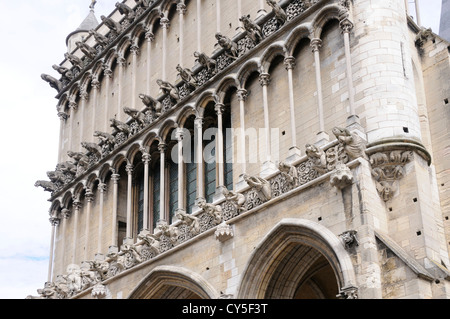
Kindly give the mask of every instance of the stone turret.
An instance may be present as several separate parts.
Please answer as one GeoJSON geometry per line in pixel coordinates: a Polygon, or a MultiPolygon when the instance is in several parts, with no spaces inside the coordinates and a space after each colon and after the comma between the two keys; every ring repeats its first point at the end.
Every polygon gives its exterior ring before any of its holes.
{"type": "Polygon", "coordinates": [[[82,41],[89,35],[89,31],[96,28],[99,24],[99,23],[95,15],[94,10],[95,1],[94,0],[90,7],[90,11],[88,15],[76,30],[72,32],[67,36],[66,41],[67,49],[70,54],[77,47],[75,42],[82,41]]]}

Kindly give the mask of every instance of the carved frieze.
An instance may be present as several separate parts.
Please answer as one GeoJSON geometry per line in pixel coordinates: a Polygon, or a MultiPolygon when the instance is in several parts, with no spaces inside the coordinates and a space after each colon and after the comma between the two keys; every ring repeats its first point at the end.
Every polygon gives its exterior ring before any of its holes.
{"type": "Polygon", "coordinates": [[[413,155],[412,151],[393,150],[395,151],[378,152],[370,156],[371,171],[372,175],[376,182],[376,187],[379,194],[384,201],[388,201],[393,198],[394,194],[398,188],[398,181],[406,175],[405,165],[412,160],[413,155]]]}

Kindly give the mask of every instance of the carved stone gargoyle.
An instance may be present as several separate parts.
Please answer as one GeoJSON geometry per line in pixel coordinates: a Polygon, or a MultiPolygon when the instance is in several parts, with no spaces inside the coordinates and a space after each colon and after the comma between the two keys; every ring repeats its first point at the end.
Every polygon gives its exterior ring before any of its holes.
{"type": "Polygon", "coordinates": [[[102,157],[102,151],[101,147],[97,144],[95,143],[85,142],[81,142],[82,147],[86,149],[88,151],[93,155],[99,159],[102,157]]]}
{"type": "Polygon", "coordinates": [[[131,130],[129,125],[115,119],[110,119],[110,126],[115,129],[115,132],[121,132],[127,135],[131,133],[131,130]]]}
{"type": "Polygon", "coordinates": [[[231,58],[236,59],[238,58],[238,53],[239,55],[237,43],[233,42],[232,40],[218,32],[215,35],[219,45],[225,50],[225,55],[226,55],[231,58]]]}
{"type": "Polygon", "coordinates": [[[200,225],[199,221],[197,217],[190,214],[188,214],[184,211],[180,209],[176,211],[176,217],[180,220],[182,224],[186,225],[189,229],[191,235],[195,236],[196,235],[200,232],[200,225]]]}
{"type": "Polygon", "coordinates": [[[106,25],[113,33],[120,34],[122,30],[122,26],[117,22],[112,19],[103,15],[100,17],[105,26],[106,25]]]}
{"type": "Polygon", "coordinates": [[[270,183],[265,179],[261,177],[244,174],[243,177],[247,184],[255,190],[257,191],[260,198],[263,202],[270,200],[272,197],[272,191],[270,183]]]}
{"type": "Polygon", "coordinates": [[[98,44],[102,46],[102,47],[106,47],[109,43],[109,41],[107,37],[94,30],[90,30],[89,33],[92,37],[93,36],[97,43],[98,44]]]}
{"type": "Polygon", "coordinates": [[[347,129],[343,128],[335,127],[331,130],[336,137],[341,145],[343,145],[345,151],[351,160],[361,157],[368,160],[368,157],[365,151],[366,149],[366,144],[364,140],[356,134],[351,132],[347,129]]]}
{"type": "Polygon", "coordinates": [[[284,25],[284,24],[287,20],[287,14],[275,0],[266,0],[266,3],[271,7],[273,12],[274,12],[275,17],[278,24],[280,26],[284,25]]]}
{"type": "Polygon", "coordinates": [[[117,2],[115,5],[119,12],[123,15],[125,15],[125,17],[128,21],[132,22],[135,19],[136,15],[133,9],[132,9],[127,5],[123,3],[117,2]]]}
{"type": "Polygon", "coordinates": [[[227,188],[223,188],[222,192],[226,200],[232,203],[238,213],[240,213],[246,210],[245,204],[246,200],[245,195],[244,195],[240,193],[229,190],[227,188]]]}
{"type": "Polygon", "coordinates": [[[163,94],[168,95],[171,99],[172,101],[177,102],[180,100],[179,91],[178,93],[178,88],[174,86],[174,85],[168,82],[161,79],[159,79],[156,81],[160,88],[163,94]]]}
{"type": "Polygon", "coordinates": [[[64,57],[74,66],[76,66],[80,68],[80,69],[84,68],[82,59],[72,54],[66,53],[65,52],[64,57]]]}
{"type": "Polygon", "coordinates": [[[316,170],[319,174],[324,174],[328,172],[326,155],[324,151],[316,146],[311,144],[306,144],[305,148],[306,148],[305,152],[307,156],[312,163],[312,168],[316,170]]]}
{"type": "Polygon", "coordinates": [[[162,107],[160,103],[155,99],[148,95],[144,94],[139,94],[139,97],[142,101],[145,106],[152,112],[152,116],[157,118],[158,117],[160,116],[162,111],[162,107]]]}
{"type": "Polygon", "coordinates": [[[243,24],[245,30],[246,30],[247,34],[254,43],[257,44],[263,39],[263,35],[262,30],[260,26],[250,19],[250,15],[244,15],[239,19],[243,24]]]}
{"type": "Polygon", "coordinates": [[[192,71],[189,69],[181,67],[182,66],[178,64],[176,67],[179,76],[182,80],[191,90],[195,90],[198,86],[198,84],[196,80],[193,75],[192,71]]]}
{"type": "Polygon", "coordinates": [[[209,57],[205,54],[201,52],[195,51],[194,53],[194,57],[197,59],[195,61],[199,63],[202,67],[206,68],[207,72],[213,74],[217,73],[217,63],[215,59],[209,57]]]}
{"type": "Polygon", "coordinates": [[[211,216],[215,225],[217,225],[221,223],[223,219],[222,208],[220,205],[215,205],[208,203],[203,199],[200,199],[197,204],[198,207],[205,213],[211,216]]]}
{"type": "Polygon", "coordinates": [[[299,184],[299,175],[296,167],[295,166],[282,161],[279,164],[279,169],[282,175],[286,180],[289,185],[293,188],[298,186],[299,184]]]}
{"type": "Polygon", "coordinates": [[[96,55],[97,55],[97,51],[93,48],[88,45],[84,42],[80,41],[78,41],[77,40],[76,45],[85,55],[87,57],[92,60],[95,59],[96,55]]]}
{"type": "Polygon", "coordinates": [[[41,74],[41,78],[45,81],[48,82],[51,87],[57,90],[58,94],[63,88],[63,86],[62,82],[51,76],[46,74],[41,74]]]}

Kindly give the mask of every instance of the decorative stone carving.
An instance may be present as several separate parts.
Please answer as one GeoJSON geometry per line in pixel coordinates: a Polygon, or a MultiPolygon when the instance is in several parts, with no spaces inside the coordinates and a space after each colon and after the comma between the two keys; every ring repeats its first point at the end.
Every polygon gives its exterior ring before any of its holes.
{"type": "Polygon", "coordinates": [[[74,44],[85,54],[85,56],[92,60],[97,56],[97,50],[96,50],[85,43],[85,42],[78,41],[74,44]]]}
{"type": "MultiPolygon", "coordinates": [[[[270,183],[265,179],[261,177],[244,174],[243,177],[247,184],[251,187],[258,192],[259,198],[264,202],[270,200],[272,197],[272,191],[270,183]]],[[[247,200],[249,199],[248,197],[247,200]]]]}
{"type": "Polygon", "coordinates": [[[135,0],[136,4],[137,7],[141,7],[146,9],[149,8],[150,5],[154,3],[155,0],[135,0]]]}
{"type": "Polygon", "coordinates": [[[177,71],[178,71],[178,75],[182,80],[192,91],[196,89],[198,86],[198,84],[196,80],[193,75],[192,71],[189,69],[181,67],[182,66],[178,64],[176,67],[177,71]]]}
{"type": "Polygon", "coordinates": [[[201,52],[195,51],[194,53],[194,57],[196,57],[196,59],[195,61],[199,63],[202,66],[206,68],[207,68],[208,72],[210,72],[214,73],[216,70],[216,61],[205,54],[201,52]]]}
{"type": "Polygon", "coordinates": [[[99,145],[101,148],[102,152],[102,156],[105,156],[111,152],[114,148],[115,143],[115,139],[113,135],[111,134],[98,131],[95,131],[93,135],[98,138],[100,139],[99,145]]]}
{"type": "Polygon", "coordinates": [[[159,243],[152,235],[148,234],[139,234],[138,237],[138,241],[135,245],[138,250],[140,257],[143,261],[149,260],[153,258],[159,254],[159,243]]]}
{"type": "Polygon", "coordinates": [[[142,260],[135,246],[127,244],[123,244],[121,247],[121,251],[118,253],[123,255],[123,264],[125,268],[125,269],[129,269],[142,262],[142,260]]]}
{"type": "Polygon", "coordinates": [[[340,299],[358,299],[358,288],[354,287],[345,287],[341,289],[339,294],[335,297],[337,297],[340,299]]]}
{"type": "Polygon", "coordinates": [[[197,235],[200,231],[200,226],[198,218],[192,215],[188,214],[184,211],[180,209],[176,211],[176,217],[180,220],[182,224],[187,226],[189,230],[189,235],[193,236],[197,235]]]}
{"type": "Polygon", "coordinates": [[[46,74],[41,74],[41,78],[45,81],[48,82],[51,87],[57,90],[58,94],[63,88],[63,86],[62,82],[51,76],[46,74]]]}
{"type": "Polygon", "coordinates": [[[262,30],[260,26],[250,19],[250,15],[244,15],[239,19],[243,24],[245,30],[246,30],[247,34],[254,43],[257,44],[263,39],[263,35],[262,30]]]}
{"type": "Polygon", "coordinates": [[[431,39],[435,39],[435,35],[433,33],[431,28],[421,28],[421,29],[416,36],[415,40],[415,44],[418,49],[419,53],[423,55],[424,51],[423,47],[426,42],[431,39]]]}
{"type": "Polygon", "coordinates": [[[68,151],[67,154],[70,157],[74,160],[74,163],[77,167],[77,172],[76,174],[77,176],[81,174],[86,170],[89,165],[89,157],[84,153],[80,152],[76,152],[68,151]]]}
{"type": "Polygon", "coordinates": [[[225,50],[225,55],[233,59],[237,59],[238,55],[238,49],[237,44],[230,39],[219,32],[218,31],[215,35],[216,39],[218,40],[218,44],[225,50]]]}
{"type": "Polygon", "coordinates": [[[146,117],[145,112],[146,110],[141,111],[134,109],[126,107],[123,108],[124,113],[128,115],[142,127],[146,125],[146,117]]]}
{"type": "Polygon", "coordinates": [[[84,148],[94,156],[98,159],[97,160],[102,158],[102,149],[99,145],[95,143],[85,142],[81,142],[82,147],[84,148]]]}
{"type": "Polygon", "coordinates": [[[176,103],[180,100],[180,98],[178,90],[175,86],[168,82],[161,79],[159,79],[156,81],[160,88],[160,89],[164,95],[168,95],[173,102],[176,103]]]}
{"type": "Polygon", "coordinates": [[[359,243],[356,236],[357,232],[358,231],[352,230],[348,230],[350,231],[346,231],[339,235],[339,236],[343,243],[346,248],[347,249],[348,249],[355,245],[358,246],[359,244],[359,243]]]}
{"type": "Polygon", "coordinates": [[[217,227],[215,234],[216,239],[220,241],[220,242],[224,242],[234,237],[234,234],[230,225],[226,224],[226,222],[225,221],[220,224],[217,227]]]}
{"type": "Polygon", "coordinates": [[[109,41],[107,37],[94,30],[90,30],[89,33],[92,37],[93,36],[97,43],[98,44],[102,46],[103,48],[107,46],[109,43],[109,41]]]}
{"type": "Polygon", "coordinates": [[[115,132],[113,132],[113,134],[119,132],[121,132],[127,135],[131,133],[131,130],[129,125],[115,119],[110,119],[110,125],[113,129],[114,127],[115,132]]]}
{"type": "Polygon", "coordinates": [[[299,175],[296,167],[295,166],[283,161],[279,163],[279,169],[282,175],[290,186],[290,189],[297,187],[299,184],[299,175]]]}
{"type": "Polygon", "coordinates": [[[387,201],[391,199],[398,188],[398,181],[405,176],[406,172],[404,166],[411,161],[413,155],[412,151],[406,151],[396,150],[394,151],[382,152],[376,153],[370,156],[371,172],[376,182],[377,191],[384,201],[387,201]]]}
{"type": "Polygon", "coordinates": [[[338,162],[335,169],[331,175],[330,178],[330,184],[335,187],[339,189],[342,189],[349,185],[353,184],[353,175],[351,171],[347,166],[348,165],[338,162]]]}
{"type": "Polygon", "coordinates": [[[306,144],[305,149],[306,147],[305,153],[312,163],[312,168],[316,170],[318,173],[323,174],[328,172],[326,155],[324,151],[316,146],[311,144],[306,144]]]}
{"type": "Polygon", "coordinates": [[[73,66],[78,67],[81,69],[84,67],[82,59],[72,54],[66,53],[65,52],[64,56],[73,66]]]}
{"type": "Polygon", "coordinates": [[[271,7],[273,12],[274,12],[275,18],[278,25],[279,26],[281,26],[286,22],[287,18],[287,14],[275,0],[266,0],[266,3],[271,7]]]}
{"type": "Polygon", "coordinates": [[[355,133],[351,133],[348,129],[335,127],[331,130],[336,137],[341,145],[343,145],[345,151],[351,160],[356,158],[361,157],[365,159],[369,159],[365,152],[366,148],[366,144],[364,140],[355,133]]]}
{"type": "Polygon", "coordinates": [[[197,204],[197,205],[203,212],[205,214],[211,217],[212,219],[213,225],[217,225],[221,223],[223,219],[222,208],[220,205],[215,205],[208,203],[203,199],[200,199],[197,204]]]}
{"type": "Polygon", "coordinates": [[[246,199],[244,195],[240,193],[229,190],[227,188],[223,188],[222,192],[226,200],[223,206],[222,205],[222,210],[224,215],[224,219],[227,220],[231,218],[236,214],[237,215],[245,211],[246,211],[245,202],[246,204],[246,199]],[[229,218],[225,218],[225,216],[229,216],[229,218]]]}
{"type": "Polygon", "coordinates": [[[156,100],[150,96],[145,94],[139,94],[139,98],[141,99],[143,103],[150,111],[153,117],[159,117],[161,114],[162,108],[160,103],[156,100]]]}
{"type": "Polygon", "coordinates": [[[97,299],[103,299],[107,297],[111,294],[108,288],[104,285],[100,283],[97,283],[97,284],[93,286],[93,288],[91,292],[92,297],[96,298],[97,299]]]}
{"type": "Polygon", "coordinates": [[[52,68],[60,74],[62,75],[62,77],[61,82],[65,84],[67,83],[65,82],[71,82],[69,81],[73,80],[74,76],[72,72],[69,68],[63,67],[59,65],[54,64],[53,66],[52,64],[52,68]]]}
{"type": "Polygon", "coordinates": [[[122,29],[122,27],[119,23],[115,21],[111,18],[101,15],[101,20],[105,26],[107,26],[111,31],[116,36],[121,33],[122,29]]]}
{"type": "Polygon", "coordinates": [[[123,15],[125,15],[125,17],[130,23],[135,19],[136,15],[133,9],[130,8],[130,7],[123,3],[117,2],[115,5],[119,12],[123,15]]]}
{"type": "Polygon", "coordinates": [[[52,192],[53,192],[57,190],[57,188],[54,183],[53,183],[49,181],[39,180],[35,182],[35,187],[41,187],[45,190],[43,191],[52,192]]]}
{"type": "Polygon", "coordinates": [[[177,243],[179,234],[177,228],[173,226],[168,224],[165,220],[160,220],[157,225],[156,230],[154,234],[149,236],[154,238],[158,242],[158,246],[160,253],[162,253],[170,249],[177,243]]]}

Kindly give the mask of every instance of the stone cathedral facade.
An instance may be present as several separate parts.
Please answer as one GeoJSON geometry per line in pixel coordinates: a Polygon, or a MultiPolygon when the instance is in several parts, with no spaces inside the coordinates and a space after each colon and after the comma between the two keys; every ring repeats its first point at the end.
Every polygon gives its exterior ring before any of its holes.
{"type": "Polygon", "coordinates": [[[449,43],[434,33],[417,25],[407,14],[406,0],[128,0],[117,3],[115,11],[97,21],[92,3],[90,15],[67,39],[68,50],[61,63],[53,66],[54,75],[41,75],[55,91],[60,122],[59,163],[49,164],[48,180],[35,183],[49,193],[52,240],[48,280],[33,298],[113,298],[201,298],[207,299],[230,298],[341,298],[345,299],[450,298],[450,103],[449,43]]]}

